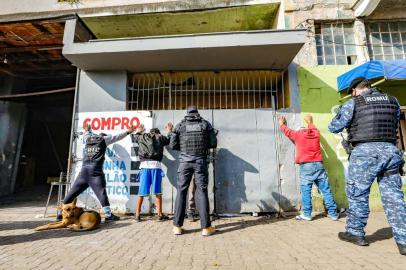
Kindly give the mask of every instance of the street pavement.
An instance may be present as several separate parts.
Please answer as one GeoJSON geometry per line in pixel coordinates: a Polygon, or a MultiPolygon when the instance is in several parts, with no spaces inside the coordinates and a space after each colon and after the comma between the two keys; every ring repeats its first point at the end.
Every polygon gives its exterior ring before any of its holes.
{"type": "MultiPolygon", "coordinates": [[[[43,212],[44,197],[35,197],[25,201],[23,197],[11,197],[0,201],[0,269],[160,269],[186,269],[281,269],[285,270],[316,269],[369,269],[406,270],[406,256],[400,256],[383,212],[371,213],[367,229],[367,239],[372,244],[368,247],[359,247],[338,240],[337,233],[343,230],[345,225],[345,217],[335,222],[322,215],[310,222],[296,221],[293,217],[279,218],[267,216],[254,217],[246,216],[218,219],[213,222],[219,232],[209,237],[202,237],[198,222],[185,222],[185,234],[180,236],[172,235],[172,221],[157,222],[155,217],[148,217],[142,223],[135,223],[130,216],[123,216],[121,220],[112,224],[102,224],[99,229],[87,232],[73,232],[65,229],[50,231],[36,232],[33,228],[52,220],[52,218],[38,218],[43,212]]],[[[55,208],[51,208],[50,214],[55,214],[55,208]]]]}

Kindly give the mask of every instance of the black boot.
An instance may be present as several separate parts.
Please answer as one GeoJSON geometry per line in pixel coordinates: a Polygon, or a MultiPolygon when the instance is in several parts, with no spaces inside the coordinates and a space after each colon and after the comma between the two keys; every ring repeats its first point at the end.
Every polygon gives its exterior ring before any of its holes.
{"type": "Polygon", "coordinates": [[[365,239],[365,237],[361,236],[357,236],[350,234],[352,233],[346,232],[339,232],[338,235],[339,239],[343,241],[349,242],[359,246],[368,246],[369,244],[365,239]]]}
{"type": "Polygon", "coordinates": [[[169,220],[169,217],[163,214],[159,215],[158,216],[158,222],[160,222],[164,221],[169,220]]]}
{"type": "Polygon", "coordinates": [[[399,253],[402,255],[406,255],[406,245],[398,244],[397,242],[398,250],[399,248],[399,253]]]}
{"type": "Polygon", "coordinates": [[[105,223],[113,222],[116,221],[120,220],[120,217],[117,216],[111,213],[112,214],[108,217],[105,217],[105,223]]]}

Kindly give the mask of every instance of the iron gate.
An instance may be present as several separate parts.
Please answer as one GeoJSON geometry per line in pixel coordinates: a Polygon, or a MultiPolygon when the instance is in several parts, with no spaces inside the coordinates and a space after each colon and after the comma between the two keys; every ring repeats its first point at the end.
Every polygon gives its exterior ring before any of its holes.
{"type": "MultiPolygon", "coordinates": [[[[221,213],[231,213],[273,211],[278,211],[282,194],[280,182],[278,140],[276,114],[275,108],[288,106],[285,101],[284,74],[273,71],[232,71],[228,72],[194,72],[134,74],[129,84],[127,95],[127,110],[148,110],[153,111],[154,125],[162,130],[165,124],[170,121],[176,124],[184,117],[186,107],[193,104],[197,106],[201,115],[219,130],[218,139],[217,159],[215,165],[210,164],[209,168],[210,182],[210,191],[215,183],[216,191],[216,212],[221,213]],[[216,176],[215,182],[213,176],[214,171],[216,176]]],[[[167,180],[163,184],[164,211],[172,212],[176,193],[175,185],[177,174],[177,152],[167,149],[163,162],[164,169],[167,173],[167,180]]],[[[214,195],[210,193],[211,208],[214,204],[214,195]]]]}

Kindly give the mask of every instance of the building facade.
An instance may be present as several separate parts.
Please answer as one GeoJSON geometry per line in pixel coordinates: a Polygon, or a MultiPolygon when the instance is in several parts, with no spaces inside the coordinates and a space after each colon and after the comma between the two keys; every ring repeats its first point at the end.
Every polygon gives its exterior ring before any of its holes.
{"type": "MultiPolygon", "coordinates": [[[[2,109],[0,127],[7,135],[0,142],[3,158],[0,170],[3,195],[44,183],[45,178],[80,166],[80,140],[83,116],[99,114],[113,115],[119,112],[149,111],[153,125],[161,129],[167,121],[177,122],[183,117],[186,106],[193,104],[198,106],[203,116],[219,130],[219,147],[209,168],[213,192],[211,199],[217,213],[276,212],[300,209],[299,180],[293,161],[294,146],[279,132],[276,119],[280,113],[288,117],[289,125],[299,129],[303,113],[313,113],[316,125],[321,129],[324,159],[335,198],[341,208],[347,205],[344,190],[345,172],[348,162],[340,143],[341,137],[330,134],[326,129],[341,98],[337,91],[336,78],[350,69],[371,59],[381,60],[404,59],[406,51],[406,25],[403,21],[406,5],[401,1],[298,1],[291,0],[211,1],[114,1],[83,0],[78,2],[42,0],[34,6],[28,1],[20,1],[19,5],[6,0],[0,11],[0,30],[2,34],[0,53],[3,57],[2,78],[2,109]]],[[[171,212],[175,195],[174,184],[176,180],[176,153],[168,150],[164,164],[167,177],[164,186],[165,211],[171,212]]],[[[138,183],[131,176],[136,174],[138,168],[129,166],[127,183],[112,182],[111,186],[124,185],[129,186],[124,195],[125,211],[132,211],[131,197],[136,195],[138,183]]],[[[402,105],[405,101],[399,85],[392,85],[383,89],[397,96],[402,105]]],[[[374,185],[372,195],[373,208],[381,208],[377,189],[374,185]]],[[[323,209],[321,198],[316,189],[314,203],[317,209],[323,209]]]]}
{"type": "MultiPolygon", "coordinates": [[[[405,15],[406,5],[405,1],[395,1],[389,0],[371,1],[339,1],[339,5],[336,1],[289,1],[285,6],[285,18],[286,24],[289,28],[306,27],[308,34],[307,42],[295,60],[298,65],[297,72],[299,91],[299,101],[302,114],[309,113],[314,114],[315,122],[321,131],[325,163],[336,201],[342,208],[347,205],[344,188],[345,182],[345,172],[348,167],[348,159],[340,144],[341,136],[330,134],[326,127],[333,116],[335,108],[343,103],[342,97],[337,92],[336,77],[369,60],[388,60],[405,59],[406,47],[406,19],[405,15]],[[317,104],[314,100],[318,100],[317,104]]],[[[406,97],[404,93],[404,82],[382,85],[377,85],[384,91],[397,97],[403,107],[406,102],[406,97]]],[[[374,184],[371,191],[371,209],[382,209],[378,187],[374,184]]],[[[322,203],[320,195],[315,191],[316,198],[314,203],[322,203]]]]}

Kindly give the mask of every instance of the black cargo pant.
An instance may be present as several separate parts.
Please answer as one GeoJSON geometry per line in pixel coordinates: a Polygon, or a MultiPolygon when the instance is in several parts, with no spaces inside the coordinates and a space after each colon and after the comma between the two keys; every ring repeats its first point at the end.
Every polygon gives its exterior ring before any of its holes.
{"type": "Polygon", "coordinates": [[[106,190],[106,183],[105,176],[102,169],[98,166],[90,165],[83,165],[79,174],[73,185],[69,191],[63,202],[64,204],[71,203],[73,200],[90,186],[93,191],[98,199],[102,206],[103,207],[110,206],[106,190]]]}
{"type": "Polygon", "coordinates": [[[202,158],[192,162],[180,162],[178,170],[177,189],[177,193],[175,205],[175,214],[173,222],[175,226],[183,226],[185,216],[186,202],[188,191],[189,186],[193,175],[195,176],[195,180],[196,188],[195,195],[196,205],[200,215],[201,228],[206,228],[211,226],[209,211],[208,188],[208,171],[206,158],[202,158]]]}

